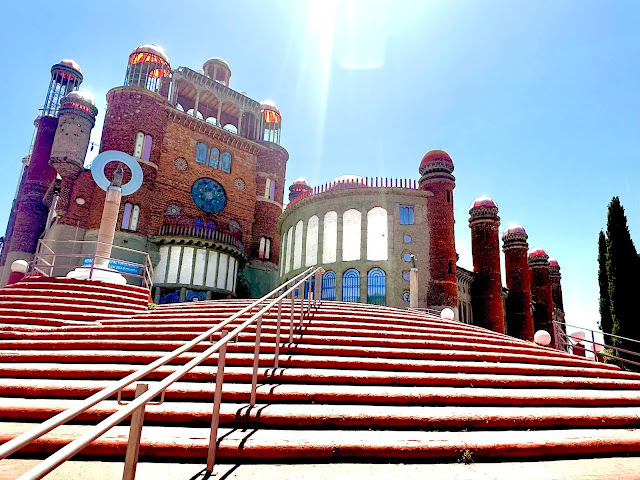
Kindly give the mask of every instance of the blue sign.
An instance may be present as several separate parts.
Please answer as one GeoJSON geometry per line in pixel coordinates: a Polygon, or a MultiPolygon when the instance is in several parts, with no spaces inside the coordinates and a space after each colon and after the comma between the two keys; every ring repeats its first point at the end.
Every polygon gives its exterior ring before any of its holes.
{"type": "MultiPolygon", "coordinates": [[[[128,263],[122,262],[115,260],[110,260],[108,266],[109,268],[117,271],[123,273],[139,275],[141,267],[128,263]]],[[[91,257],[85,257],[83,260],[83,266],[88,267],[92,266],[92,261],[91,257]]]]}

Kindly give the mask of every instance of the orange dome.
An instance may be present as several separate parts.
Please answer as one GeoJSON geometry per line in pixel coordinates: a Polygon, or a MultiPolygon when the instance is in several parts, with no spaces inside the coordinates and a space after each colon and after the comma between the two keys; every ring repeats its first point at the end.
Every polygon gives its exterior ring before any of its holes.
{"type": "Polygon", "coordinates": [[[420,164],[421,169],[428,164],[439,160],[448,162],[453,163],[449,155],[445,151],[439,150],[431,150],[425,154],[420,164]]]}

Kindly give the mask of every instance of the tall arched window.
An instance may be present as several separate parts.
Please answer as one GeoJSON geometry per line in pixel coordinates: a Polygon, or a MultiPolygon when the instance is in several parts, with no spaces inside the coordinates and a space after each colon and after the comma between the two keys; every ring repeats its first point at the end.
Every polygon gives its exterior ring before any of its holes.
{"type": "Polygon", "coordinates": [[[307,226],[306,243],[305,262],[305,266],[312,266],[316,264],[318,260],[318,217],[314,215],[308,221],[307,226]]]}
{"type": "Polygon", "coordinates": [[[127,202],[125,204],[122,218],[121,227],[122,230],[127,230],[136,231],[139,219],[140,209],[138,205],[134,205],[127,202]]]}
{"type": "Polygon", "coordinates": [[[270,258],[271,239],[266,237],[261,237],[259,245],[259,249],[258,258],[260,259],[269,260],[270,258]]]}
{"type": "Polygon", "coordinates": [[[336,262],[337,244],[337,212],[333,211],[330,211],[325,214],[324,219],[323,247],[322,256],[322,263],[327,264],[336,262]]]}
{"type": "Polygon", "coordinates": [[[323,276],[321,296],[321,300],[328,300],[332,301],[336,300],[336,276],[335,272],[331,271],[327,271],[323,276]]]}
{"type": "Polygon", "coordinates": [[[342,250],[342,261],[350,261],[359,260],[361,257],[361,212],[354,209],[349,209],[343,213],[343,227],[342,250]]]}
{"type": "Polygon", "coordinates": [[[218,149],[214,147],[210,149],[208,163],[209,161],[209,166],[218,169],[219,167],[220,153],[218,149]]]}
{"type": "Polygon", "coordinates": [[[207,164],[208,149],[207,145],[201,142],[197,144],[196,155],[196,162],[203,164],[207,164]]]}
{"type": "Polygon", "coordinates": [[[303,221],[301,220],[297,222],[295,229],[294,252],[293,269],[299,269],[302,265],[302,250],[303,228],[303,221]]]}
{"type": "Polygon", "coordinates": [[[375,267],[369,271],[367,277],[367,304],[386,305],[386,273],[380,268],[375,267]]]}
{"type": "Polygon", "coordinates": [[[146,135],[142,132],[137,132],[134,148],[134,157],[143,159],[144,160],[149,160],[152,143],[152,139],[151,135],[146,135]]]}
{"type": "Polygon", "coordinates": [[[290,227],[287,234],[286,243],[286,253],[285,274],[289,272],[291,269],[291,257],[293,238],[293,227],[290,227]]]}
{"type": "Polygon", "coordinates": [[[367,260],[379,261],[388,259],[388,247],[387,224],[387,211],[381,207],[375,207],[367,212],[367,260]]]}
{"type": "Polygon", "coordinates": [[[345,271],[343,275],[342,284],[342,301],[347,302],[360,302],[360,275],[358,270],[352,268],[345,271]]]}
{"type": "Polygon", "coordinates": [[[221,170],[226,171],[224,172],[230,173],[232,164],[232,157],[230,153],[228,152],[224,152],[221,157],[221,167],[220,165],[221,170]]]}

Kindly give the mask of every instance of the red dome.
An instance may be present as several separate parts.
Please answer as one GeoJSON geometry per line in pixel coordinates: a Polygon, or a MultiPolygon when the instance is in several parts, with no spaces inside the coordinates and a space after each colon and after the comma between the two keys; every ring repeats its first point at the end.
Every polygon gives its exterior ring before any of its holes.
{"type": "Polygon", "coordinates": [[[475,208],[488,207],[493,207],[498,208],[497,204],[494,200],[487,196],[478,196],[474,201],[472,201],[469,208],[471,210],[475,208]]]}
{"type": "Polygon", "coordinates": [[[511,223],[513,224],[509,224],[504,230],[503,233],[503,237],[510,234],[526,234],[525,228],[520,225],[515,223],[511,223]]]}
{"type": "Polygon", "coordinates": [[[540,247],[534,247],[536,248],[531,248],[528,252],[528,257],[531,258],[537,257],[548,256],[547,252],[542,248],[540,247]]]}
{"type": "Polygon", "coordinates": [[[431,150],[425,154],[420,164],[420,168],[421,168],[428,164],[439,160],[448,162],[453,164],[453,163],[449,155],[445,151],[439,150],[431,150]]]}
{"type": "Polygon", "coordinates": [[[299,179],[294,180],[293,185],[303,185],[308,186],[308,182],[302,177],[297,178],[299,179]]]}
{"type": "Polygon", "coordinates": [[[559,267],[559,265],[558,261],[554,258],[549,258],[548,261],[551,267],[559,267]]]}

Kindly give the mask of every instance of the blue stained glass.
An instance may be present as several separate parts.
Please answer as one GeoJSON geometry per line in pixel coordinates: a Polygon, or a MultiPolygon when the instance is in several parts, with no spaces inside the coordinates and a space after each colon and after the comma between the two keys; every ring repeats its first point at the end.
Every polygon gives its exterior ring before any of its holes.
{"type": "Polygon", "coordinates": [[[197,145],[196,156],[196,162],[200,163],[205,164],[207,163],[207,159],[208,149],[207,145],[203,143],[198,143],[197,145]]]}
{"type": "Polygon", "coordinates": [[[202,218],[198,217],[196,217],[193,222],[193,227],[196,229],[200,229],[204,228],[204,221],[202,218]]]}
{"type": "Polygon", "coordinates": [[[209,162],[209,166],[215,168],[219,168],[219,161],[220,153],[218,149],[214,147],[210,149],[209,162]]]}
{"type": "Polygon", "coordinates": [[[158,303],[161,304],[176,303],[180,302],[180,298],[179,296],[180,290],[174,290],[176,291],[171,291],[167,293],[160,298],[158,303]]]}
{"type": "Polygon", "coordinates": [[[187,302],[194,301],[202,301],[206,300],[206,292],[203,291],[187,290],[185,299],[187,302]]]}
{"type": "Polygon", "coordinates": [[[212,221],[208,221],[206,225],[206,230],[209,231],[215,231],[217,228],[216,223],[212,221]]]}
{"type": "Polygon", "coordinates": [[[192,197],[196,205],[205,212],[212,213],[217,213],[223,210],[227,202],[227,198],[225,190],[219,183],[212,179],[208,178],[201,178],[192,185],[192,197]]]}
{"type": "Polygon", "coordinates": [[[231,154],[229,152],[225,152],[222,154],[221,163],[221,170],[226,171],[224,172],[230,173],[231,170],[232,158],[231,154]]]}

